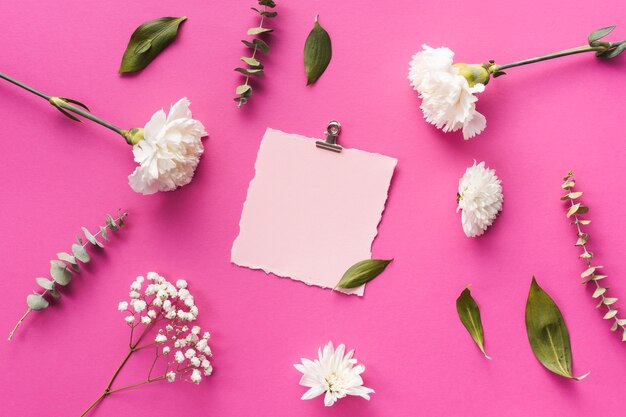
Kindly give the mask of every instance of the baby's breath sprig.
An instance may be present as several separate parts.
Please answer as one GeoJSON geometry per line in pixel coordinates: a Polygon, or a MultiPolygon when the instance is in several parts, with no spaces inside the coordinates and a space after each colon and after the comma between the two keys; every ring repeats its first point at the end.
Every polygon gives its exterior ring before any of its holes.
{"type": "Polygon", "coordinates": [[[568,193],[560,198],[569,204],[567,214],[567,218],[573,218],[572,224],[576,226],[577,234],[577,239],[576,246],[581,247],[583,252],[579,257],[584,260],[586,267],[585,271],[581,273],[582,283],[585,284],[592,282],[596,285],[592,297],[601,299],[595,308],[599,308],[605,306],[607,311],[603,318],[606,320],[613,320],[613,324],[610,330],[615,332],[619,327],[622,332],[622,341],[626,341],[626,319],[620,319],[618,316],[618,310],[612,306],[619,300],[617,298],[607,297],[606,294],[608,288],[599,283],[608,276],[596,273],[604,266],[593,265],[591,260],[594,258],[594,254],[588,249],[587,244],[591,235],[584,232],[582,227],[590,224],[591,220],[579,218],[579,214],[584,214],[590,211],[588,207],[576,202],[583,194],[582,192],[574,191],[575,181],[573,177],[574,173],[570,171],[567,176],[563,178],[564,182],[561,187],[568,193]]]}
{"type": "Polygon", "coordinates": [[[234,99],[237,103],[239,108],[247,102],[252,93],[252,86],[249,84],[251,75],[258,76],[264,75],[264,67],[257,56],[257,52],[260,51],[265,54],[269,53],[270,48],[268,44],[259,37],[274,30],[263,26],[265,19],[275,17],[277,12],[267,10],[276,7],[274,0],[258,0],[258,4],[264,9],[250,8],[260,15],[260,22],[258,27],[250,28],[246,34],[256,36],[252,41],[242,40],[241,42],[245,44],[248,48],[252,49],[252,55],[249,57],[241,57],[240,60],[247,64],[248,68],[239,67],[234,69],[245,76],[245,82],[236,88],[237,97],[234,99]]]}
{"type": "Polygon", "coordinates": [[[28,308],[24,315],[18,321],[8,336],[9,342],[13,337],[14,333],[25,319],[31,312],[46,309],[50,304],[46,297],[49,294],[52,298],[59,299],[61,295],[57,288],[57,285],[65,286],[69,284],[73,278],[72,271],[79,273],[79,263],[88,263],[91,259],[89,254],[85,248],[88,243],[103,248],[104,244],[96,237],[101,236],[105,241],[109,241],[108,231],[115,232],[125,225],[124,219],[129,213],[119,211],[118,215],[115,219],[110,215],[107,216],[105,226],[100,226],[99,231],[93,235],[87,228],[82,227],[82,231],[86,239],[85,243],[79,234],[77,237],[77,243],[73,244],[71,248],[72,254],[65,252],[61,252],[57,253],[57,259],[50,261],[50,274],[52,279],[41,277],[36,278],[36,282],[44,290],[41,292],[34,292],[26,297],[28,308]]]}

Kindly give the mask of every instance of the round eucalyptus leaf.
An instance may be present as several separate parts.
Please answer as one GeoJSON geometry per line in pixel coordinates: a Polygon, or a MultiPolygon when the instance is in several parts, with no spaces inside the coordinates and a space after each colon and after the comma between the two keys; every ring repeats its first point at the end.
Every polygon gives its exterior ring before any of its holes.
{"type": "Polygon", "coordinates": [[[88,253],[84,248],[83,246],[77,244],[73,244],[75,245],[72,245],[72,251],[75,257],[80,261],[84,263],[88,263],[90,261],[90,257],[88,253]]]}
{"type": "Polygon", "coordinates": [[[72,275],[68,268],[66,264],[60,261],[53,260],[51,263],[50,273],[54,281],[61,285],[66,286],[72,279],[72,275]]]}
{"type": "Polygon", "coordinates": [[[36,278],[36,280],[38,285],[46,290],[51,290],[53,287],[54,289],[54,282],[46,278],[40,277],[36,278]]]}
{"type": "Polygon", "coordinates": [[[49,306],[49,302],[43,297],[39,294],[31,294],[27,296],[27,303],[29,308],[33,310],[42,310],[48,307],[49,306]]]}

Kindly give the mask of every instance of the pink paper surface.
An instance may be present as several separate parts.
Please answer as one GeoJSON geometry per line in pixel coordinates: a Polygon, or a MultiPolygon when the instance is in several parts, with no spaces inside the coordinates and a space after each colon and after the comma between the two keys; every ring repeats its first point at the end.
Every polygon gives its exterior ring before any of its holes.
{"type": "MultiPolygon", "coordinates": [[[[44,91],[81,100],[102,117],[125,128],[144,124],[155,111],[187,95],[194,115],[207,126],[206,150],[192,184],[174,192],[144,197],[133,192],[126,183],[134,165],[128,144],[100,126],[71,122],[45,102],[6,83],[0,83],[2,197],[0,206],[1,334],[6,335],[25,310],[25,299],[56,253],[68,249],[82,225],[94,229],[110,211],[129,209],[128,228],[114,237],[106,250],[93,252],[93,260],[64,292],[65,298],[45,312],[31,315],[12,343],[0,342],[0,415],[15,417],[77,417],[101,392],[126,353],[128,330],[116,308],[134,277],[154,269],[171,279],[187,278],[200,310],[200,324],[212,331],[215,374],[203,384],[154,384],[109,396],[91,416],[344,417],[480,416],[485,417],[619,416],[624,411],[626,347],[595,308],[590,289],[579,284],[580,264],[573,229],[565,218],[559,182],[569,169],[576,169],[584,200],[591,208],[591,249],[595,251],[620,309],[626,309],[626,264],[624,249],[626,195],[621,184],[626,162],[625,121],[626,55],[606,63],[586,54],[509,70],[507,75],[490,82],[476,106],[489,120],[486,131],[475,139],[464,143],[460,135],[442,133],[423,121],[417,96],[406,80],[410,56],[424,44],[452,47],[461,62],[511,61],[584,44],[590,30],[618,23],[611,40],[626,39],[626,1],[596,3],[544,0],[481,2],[400,0],[386,3],[348,0],[280,1],[265,76],[245,108],[237,109],[232,99],[240,77],[233,70],[246,51],[240,40],[258,21],[250,1],[58,1],[1,1],[0,70],[44,91]],[[268,126],[317,138],[331,119],[342,121],[342,145],[399,158],[373,254],[395,260],[361,298],[317,290],[231,264],[230,254],[262,136],[268,126]],[[300,374],[291,366],[330,340],[356,349],[356,357],[365,364],[364,383],[376,390],[371,401],[347,397],[328,410],[321,399],[301,402],[300,374]],[[592,373],[578,384],[549,373],[534,359],[525,333],[524,309],[532,273],[559,305],[570,329],[575,374],[592,373]],[[455,204],[458,179],[474,160],[485,161],[502,179],[506,203],[500,217],[483,237],[465,238],[455,204]],[[188,16],[178,39],[141,74],[122,77],[116,73],[128,39],[139,23],[159,16],[188,16]],[[302,61],[302,46],[317,14],[333,40],[333,58],[324,76],[307,88],[302,61]],[[469,282],[481,308],[490,362],[482,356],[456,316],[455,299],[469,282]]],[[[119,383],[131,383],[146,377],[149,357],[130,360],[119,383]]]]}
{"type": "MultiPolygon", "coordinates": [[[[255,166],[256,174],[250,184],[240,223],[240,233],[233,244],[231,259],[233,263],[326,288],[334,288],[345,271],[356,262],[371,258],[371,248],[384,207],[390,182],[397,160],[386,156],[353,149],[345,149],[339,153],[317,148],[313,139],[268,128],[261,143],[255,166]]],[[[364,286],[342,291],[363,296],[364,286]]]]}

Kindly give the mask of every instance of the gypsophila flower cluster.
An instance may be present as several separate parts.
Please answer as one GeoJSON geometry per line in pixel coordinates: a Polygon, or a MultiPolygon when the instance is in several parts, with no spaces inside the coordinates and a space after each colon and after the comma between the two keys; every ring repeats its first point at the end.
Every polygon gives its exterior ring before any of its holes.
{"type": "MultiPolygon", "coordinates": [[[[212,353],[208,343],[210,336],[209,332],[202,332],[200,327],[192,324],[198,317],[198,309],[195,305],[193,296],[188,289],[188,283],[184,280],[178,280],[173,284],[155,272],[150,272],[144,277],[140,276],[130,285],[129,302],[119,302],[118,309],[129,314],[124,318],[134,334],[138,326],[144,326],[141,338],[150,327],[154,326],[156,333],[152,342],[142,346],[135,345],[138,350],[146,346],[155,346],[155,365],[159,359],[164,359],[167,363],[164,374],[158,378],[173,382],[178,379],[184,379],[199,384],[204,376],[209,376],[212,372],[212,365],[210,361],[212,353]]],[[[131,348],[133,344],[131,332],[131,348]]]]}

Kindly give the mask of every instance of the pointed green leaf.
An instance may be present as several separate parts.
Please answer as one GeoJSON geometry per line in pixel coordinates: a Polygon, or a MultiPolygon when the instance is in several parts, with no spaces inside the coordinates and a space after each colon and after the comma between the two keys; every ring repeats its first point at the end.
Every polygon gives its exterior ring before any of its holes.
{"type": "Polygon", "coordinates": [[[259,5],[268,7],[273,8],[276,6],[275,2],[272,0],[259,0],[258,3],[259,5]]]}
{"type": "Polygon", "coordinates": [[[572,205],[569,209],[566,216],[569,218],[570,217],[576,213],[578,213],[577,212],[581,206],[580,203],[575,203],[577,204],[572,205]]]}
{"type": "Polygon", "coordinates": [[[269,52],[270,48],[268,44],[264,41],[260,39],[257,38],[253,40],[253,45],[255,45],[256,46],[258,50],[260,50],[265,54],[267,54],[269,52]]]}
{"type": "Polygon", "coordinates": [[[611,305],[618,301],[618,299],[616,298],[606,297],[604,298],[603,299],[603,303],[608,306],[609,305],[611,305]]]}
{"type": "Polygon", "coordinates": [[[51,263],[50,274],[53,280],[59,284],[63,286],[68,285],[72,278],[72,275],[68,268],[66,264],[60,261],[53,260],[49,262],[51,263]]]}
{"type": "Polygon", "coordinates": [[[593,298],[597,298],[604,294],[606,292],[607,288],[600,286],[598,287],[597,287],[592,296],[593,298]]]}
{"type": "Polygon", "coordinates": [[[114,232],[118,230],[118,228],[116,224],[114,219],[109,215],[107,215],[106,224],[109,228],[110,230],[114,232]]]}
{"type": "Polygon", "coordinates": [[[46,290],[51,290],[54,286],[54,282],[46,278],[41,277],[35,278],[38,285],[46,290]]]}
{"type": "Polygon", "coordinates": [[[574,187],[575,183],[575,181],[573,180],[567,180],[562,184],[562,188],[564,189],[568,189],[568,190],[573,187],[574,187]]]}
{"type": "Polygon", "coordinates": [[[185,17],[164,17],[141,24],[133,33],[123,57],[119,72],[122,73],[135,72],[144,68],[155,59],[157,55],[169,45],[176,38],[180,24],[187,19],[185,17]]]}
{"type": "Polygon", "coordinates": [[[591,43],[601,39],[606,36],[614,30],[616,26],[608,26],[610,27],[605,27],[594,31],[589,34],[588,38],[588,42],[591,43]]]}
{"type": "Polygon", "coordinates": [[[263,69],[253,69],[241,68],[237,68],[233,70],[241,73],[245,75],[251,75],[260,76],[264,75],[264,73],[263,69]]]}
{"type": "Polygon", "coordinates": [[[49,303],[44,297],[39,294],[32,294],[27,296],[27,304],[30,309],[36,311],[44,309],[48,307],[49,303]]]}
{"type": "Polygon", "coordinates": [[[589,374],[578,377],[572,376],[572,358],[569,334],[560,310],[552,299],[537,283],[533,276],[526,306],[526,327],[529,340],[533,353],[543,366],[552,372],[565,377],[580,380],[589,374]]]}
{"type": "Polygon", "coordinates": [[[104,247],[103,244],[96,239],[95,236],[92,235],[87,228],[83,227],[81,227],[82,230],[85,236],[89,242],[95,246],[104,247]]]}
{"type": "Polygon", "coordinates": [[[382,273],[392,260],[372,259],[362,261],[358,262],[349,268],[344,274],[336,287],[346,289],[359,287],[372,280],[382,273]]]}
{"type": "Polygon", "coordinates": [[[617,330],[618,326],[618,322],[616,321],[615,320],[610,329],[610,331],[612,331],[613,332],[617,330]]]}
{"type": "Polygon", "coordinates": [[[108,231],[107,227],[103,226],[100,226],[100,233],[105,241],[109,241],[108,235],[108,231]]]}
{"type": "Polygon", "coordinates": [[[605,320],[611,319],[615,317],[618,311],[613,309],[609,309],[607,313],[604,315],[603,319],[607,319],[605,320]]]}
{"type": "Polygon", "coordinates": [[[88,263],[90,261],[90,257],[88,253],[84,248],[83,246],[77,244],[73,244],[72,247],[72,251],[75,257],[75,258],[84,263],[88,263]]]}
{"type": "Polygon", "coordinates": [[[304,48],[304,65],[307,78],[307,85],[314,83],[324,72],[329,65],[332,55],[332,46],[330,37],[328,33],[319,23],[316,16],[314,27],[309,34],[306,40],[304,48]]]}
{"type": "Polygon", "coordinates": [[[250,35],[257,35],[259,34],[273,32],[273,29],[269,28],[257,27],[252,28],[248,29],[247,34],[250,35]]]}
{"type": "Polygon", "coordinates": [[[457,310],[460,320],[482,352],[487,359],[491,359],[486,353],[484,347],[484,338],[483,329],[479,307],[474,299],[471,295],[469,288],[465,288],[457,299],[456,304],[457,310]]]}
{"type": "Polygon", "coordinates": [[[277,12],[273,12],[262,10],[252,7],[251,9],[255,11],[261,15],[265,17],[271,18],[276,17],[278,13],[277,12]]]}

